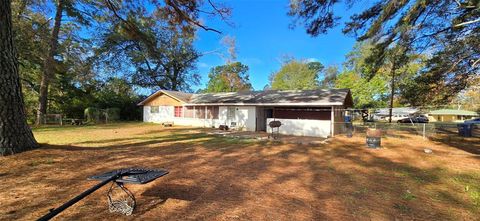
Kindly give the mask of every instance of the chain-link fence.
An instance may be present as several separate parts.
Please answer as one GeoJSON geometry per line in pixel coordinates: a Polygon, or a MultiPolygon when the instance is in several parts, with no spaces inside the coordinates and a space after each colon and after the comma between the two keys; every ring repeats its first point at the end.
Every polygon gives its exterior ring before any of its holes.
{"type": "Polygon", "coordinates": [[[63,125],[65,117],[61,114],[43,114],[39,123],[43,125],[63,125]]]}
{"type": "Polygon", "coordinates": [[[90,108],[85,109],[84,114],[86,122],[91,123],[106,123],[118,121],[120,118],[120,109],[118,108],[113,108],[101,109],[92,107],[88,107],[90,108]]]}
{"type": "MultiPolygon", "coordinates": [[[[379,129],[384,137],[403,137],[407,135],[417,136],[425,138],[435,138],[449,136],[456,136],[460,137],[464,135],[459,132],[459,123],[445,123],[441,122],[433,123],[399,123],[377,122],[360,122],[346,123],[340,122],[342,123],[335,123],[334,129],[336,134],[341,134],[364,135],[366,134],[367,129],[372,128],[379,129]]],[[[480,137],[480,125],[474,123],[468,136],[475,137],[480,137]]]]}

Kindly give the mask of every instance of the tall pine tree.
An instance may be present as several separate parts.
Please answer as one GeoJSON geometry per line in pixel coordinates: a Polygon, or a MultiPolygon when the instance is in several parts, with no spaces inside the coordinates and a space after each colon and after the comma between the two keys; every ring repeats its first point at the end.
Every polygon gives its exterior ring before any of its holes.
{"type": "Polygon", "coordinates": [[[34,138],[31,130],[27,124],[24,109],[24,104],[19,76],[18,60],[14,45],[12,27],[12,23],[11,0],[1,0],[0,3],[0,86],[0,155],[7,155],[16,153],[35,148],[39,145],[34,138]]]}

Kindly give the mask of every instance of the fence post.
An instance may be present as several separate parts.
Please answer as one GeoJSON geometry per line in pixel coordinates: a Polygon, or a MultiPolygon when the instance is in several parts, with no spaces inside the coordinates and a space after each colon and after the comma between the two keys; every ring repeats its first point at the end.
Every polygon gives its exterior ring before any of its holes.
{"type": "Polygon", "coordinates": [[[423,138],[425,141],[425,128],[426,124],[424,122],[423,124],[423,138]]]}

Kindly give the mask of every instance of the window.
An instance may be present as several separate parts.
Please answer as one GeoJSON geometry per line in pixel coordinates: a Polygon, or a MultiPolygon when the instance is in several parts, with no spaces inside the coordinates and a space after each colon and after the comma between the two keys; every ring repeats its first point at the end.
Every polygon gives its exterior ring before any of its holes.
{"type": "Polygon", "coordinates": [[[194,107],[192,106],[186,106],[185,109],[184,117],[187,118],[193,118],[194,111],[194,107]]]}
{"type": "Polygon", "coordinates": [[[195,106],[195,118],[202,119],[206,118],[205,117],[205,106],[195,106]]]}
{"type": "Polygon", "coordinates": [[[150,109],[150,113],[159,113],[159,106],[151,106],[150,109]]]}
{"type": "Polygon", "coordinates": [[[207,109],[207,118],[210,119],[218,119],[219,117],[219,107],[217,106],[208,106],[207,109]]]}
{"type": "Polygon", "coordinates": [[[183,117],[183,107],[181,106],[175,106],[174,109],[174,117],[183,117]]]}
{"type": "Polygon", "coordinates": [[[235,107],[228,107],[227,112],[227,118],[230,119],[234,119],[235,117],[235,107]]]}

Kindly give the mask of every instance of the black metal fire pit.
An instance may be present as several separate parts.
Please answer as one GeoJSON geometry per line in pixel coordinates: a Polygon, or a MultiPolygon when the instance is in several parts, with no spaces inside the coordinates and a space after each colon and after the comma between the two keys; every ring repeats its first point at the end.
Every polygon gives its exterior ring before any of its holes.
{"type": "Polygon", "coordinates": [[[271,135],[267,136],[270,138],[271,136],[273,139],[277,139],[279,134],[279,129],[282,124],[280,121],[275,120],[270,122],[269,121],[269,126],[271,129],[271,135]]]}
{"type": "Polygon", "coordinates": [[[116,212],[128,215],[132,214],[136,204],[134,196],[124,185],[124,183],[137,184],[144,184],[152,181],[169,173],[167,170],[158,170],[139,168],[125,168],[123,169],[119,169],[93,176],[88,179],[93,180],[101,180],[101,182],[80,194],[57,208],[53,209],[49,213],[38,219],[40,221],[49,220],[61,212],[105,185],[111,182],[113,182],[107,193],[107,196],[110,212],[116,212]]]}

